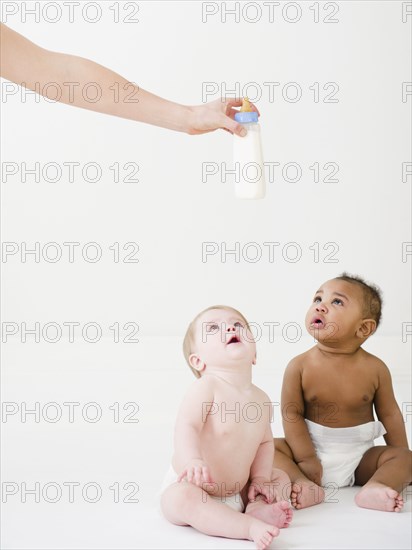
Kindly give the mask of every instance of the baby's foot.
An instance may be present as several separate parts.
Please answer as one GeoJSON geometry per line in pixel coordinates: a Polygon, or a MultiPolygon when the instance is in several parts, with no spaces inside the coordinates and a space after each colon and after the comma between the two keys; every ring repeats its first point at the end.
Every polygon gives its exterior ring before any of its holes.
{"type": "Polygon", "coordinates": [[[270,545],[274,537],[279,536],[279,529],[275,526],[264,522],[257,519],[253,519],[250,525],[249,530],[249,540],[253,540],[259,550],[263,550],[267,549],[270,545]]]}
{"type": "Polygon", "coordinates": [[[249,503],[245,513],[272,525],[274,525],[279,528],[287,528],[292,520],[293,512],[290,505],[287,501],[281,501],[276,503],[268,504],[261,500],[255,502],[249,503]]]}
{"type": "Polygon", "coordinates": [[[292,506],[297,509],[301,509],[315,505],[320,503],[324,501],[325,495],[324,490],[320,487],[314,483],[304,480],[296,480],[293,484],[290,498],[292,506]]]}
{"type": "Polygon", "coordinates": [[[365,485],[355,497],[355,502],[361,507],[384,511],[395,512],[399,512],[402,510],[404,503],[402,496],[395,490],[382,484],[373,482],[373,483],[365,485]]]}

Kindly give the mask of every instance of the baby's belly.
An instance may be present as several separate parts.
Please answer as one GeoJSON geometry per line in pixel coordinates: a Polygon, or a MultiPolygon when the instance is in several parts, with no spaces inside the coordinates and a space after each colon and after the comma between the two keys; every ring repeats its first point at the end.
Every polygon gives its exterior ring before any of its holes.
{"type": "Polygon", "coordinates": [[[246,484],[249,478],[251,465],[256,453],[256,448],[252,450],[253,445],[231,445],[226,443],[210,448],[204,450],[203,455],[206,462],[209,465],[213,482],[210,486],[210,490],[205,486],[205,490],[214,496],[220,496],[234,494],[240,492],[246,484]]]}
{"type": "Polygon", "coordinates": [[[247,483],[249,476],[250,470],[243,468],[231,468],[230,465],[220,465],[218,466],[214,465],[211,469],[211,473],[213,481],[210,485],[203,487],[208,493],[214,496],[221,496],[225,495],[228,496],[239,493],[247,483]]]}
{"type": "Polygon", "coordinates": [[[360,403],[355,407],[348,407],[347,404],[342,405],[335,403],[318,404],[308,403],[305,409],[305,418],[321,425],[332,427],[348,427],[363,424],[374,420],[372,406],[368,403],[360,403]]]}

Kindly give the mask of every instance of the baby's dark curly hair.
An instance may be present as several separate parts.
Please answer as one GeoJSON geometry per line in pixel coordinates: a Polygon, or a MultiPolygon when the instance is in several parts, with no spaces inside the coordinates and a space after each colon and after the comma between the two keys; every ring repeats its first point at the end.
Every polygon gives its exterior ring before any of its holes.
{"type": "Polygon", "coordinates": [[[377,285],[367,282],[362,278],[356,275],[351,275],[345,272],[335,278],[338,280],[343,280],[352,284],[356,284],[361,287],[363,294],[363,314],[365,318],[371,318],[375,320],[376,324],[376,328],[378,327],[381,319],[382,311],[382,293],[380,289],[377,285]]]}

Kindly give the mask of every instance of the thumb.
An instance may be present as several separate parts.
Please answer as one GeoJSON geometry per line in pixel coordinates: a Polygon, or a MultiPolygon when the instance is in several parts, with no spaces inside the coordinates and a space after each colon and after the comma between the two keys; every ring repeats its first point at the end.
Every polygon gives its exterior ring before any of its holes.
{"type": "Polygon", "coordinates": [[[185,469],[178,477],[177,482],[181,482],[186,476],[187,472],[187,469],[185,469]]]}
{"type": "Polygon", "coordinates": [[[252,484],[249,488],[248,493],[248,500],[250,501],[254,501],[255,499],[256,494],[255,493],[255,488],[252,484]]]}
{"type": "Polygon", "coordinates": [[[268,503],[271,503],[276,501],[276,495],[274,491],[269,491],[269,494],[265,496],[267,496],[268,503]]]}

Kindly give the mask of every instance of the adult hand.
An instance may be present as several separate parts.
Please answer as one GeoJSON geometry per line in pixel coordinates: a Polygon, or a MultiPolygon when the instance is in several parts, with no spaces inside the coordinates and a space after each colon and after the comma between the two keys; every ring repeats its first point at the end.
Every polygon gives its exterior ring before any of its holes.
{"type": "MultiPolygon", "coordinates": [[[[196,106],[190,107],[191,115],[189,122],[188,134],[193,135],[202,134],[213,131],[220,128],[240,136],[246,135],[246,130],[244,126],[233,119],[238,110],[234,107],[241,107],[243,99],[239,98],[225,99],[221,98],[205,104],[196,106]]],[[[259,114],[258,109],[252,103],[252,109],[259,114]]]]}

